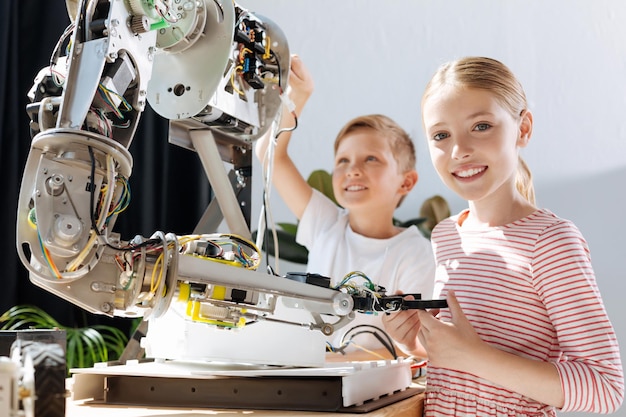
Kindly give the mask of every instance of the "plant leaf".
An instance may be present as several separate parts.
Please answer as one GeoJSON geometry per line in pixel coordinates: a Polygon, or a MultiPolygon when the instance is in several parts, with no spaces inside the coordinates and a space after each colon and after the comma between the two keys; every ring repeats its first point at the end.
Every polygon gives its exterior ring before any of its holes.
{"type": "Polygon", "coordinates": [[[336,204],[339,205],[335,197],[332,185],[332,175],[324,170],[320,169],[312,172],[309,176],[307,180],[308,184],[319,191],[330,199],[336,204]]]}
{"type": "Polygon", "coordinates": [[[74,368],[80,368],[85,367],[84,354],[81,341],[80,336],[76,330],[73,329],[67,333],[67,364],[69,369],[74,368]]]}
{"type": "Polygon", "coordinates": [[[118,359],[126,347],[129,338],[120,330],[113,327],[100,325],[96,325],[91,328],[99,332],[102,337],[104,347],[107,351],[107,357],[111,360],[118,359]]]}
{"type": "Polygon", "coordinates": [[[28,328],[56,328],[66,330],[66,361],[68,373],[70,369],[76,368],[91,367],[97,362],[106,362],[110,356],[118,359],[125,348],[128,338],[124,332],[114,326],[99,325],[77,328],[60,325],[53,317],[39,307],[28,305],[18,305],[13,307],[0,316],[1,328],[5,330],[16,330],[28,328]]]}
{"type": "Polygon", "coordinates": [[[422,226],[423,230],[427,230],[429,235],[437,224],[442,220],[450,216],[450,209],[446,200],[442,197],[438,195],[435,195],[424,201],[420,209],[420,217],[427,219],[422,226]]]}
{"type": "Polygon", "coordinates": [[[97,362],[106,362],[108,359],[108,353],[104,339],[100,332],[92,328],[82,328],[81,340],[83,341],[87,348],[86,354],[87,352],[92,360],[92,364],[88,365],[90,366],[97,362]]]}
{"type": "Polygon", "coordinates": [[[297,224],[289,223],[277,223],[277,225],[287,233],[291,234],[295,236],[297,233],[297,224]]]}
{"type": "Polygon", "coordinates": [[[2,329],[7,330],[15,330],[25,328],[64,328],[57,321],[39,307],[27,305],[18,305],[12,307],[1,316],[0,317],[0,322],[3,322],[2,329]]]}

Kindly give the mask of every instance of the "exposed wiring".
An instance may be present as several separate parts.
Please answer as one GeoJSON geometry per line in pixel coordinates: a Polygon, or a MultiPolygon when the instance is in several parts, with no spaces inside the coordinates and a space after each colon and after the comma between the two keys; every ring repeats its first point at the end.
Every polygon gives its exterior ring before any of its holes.
{"type": "MultiPolygon", "coordinates": [[[[332,352],[337,352],[344,353],[345,350],[350,344],[362,350],[366,350],[354,342],[354,337],[365,334],[374,336],[387,351],[392,355],[394,359],[398,358],[397,352],[390,336],[383,330],[376,326],[370,325],[357,325],[346,331],[340,340],[340,346],[333,348],[332,352]]],[[[369,351],[371,353],[375,353],[370,351],[369,351]]]]}
{"type": "MultiPolygon", "coordinates": [[[[50,62],[49,66],[50,70],[50,75],[54,77],[53,68],[55,67],[60,56],[61,47],[67,37],[73,33],[75,27],[75,23],[70,23],[62,34],[54,48],[50,58],[50,62]]],[[[56,85],[61,85],[60,83],[56,85]]],[[[56,84],[56,78],[55,81],[56,84]]]]}
{"type": "Polygon", "coordinates": [[[168,23],[173,24],[178,22],[178,18],[172,14],[169,6],[167,3],[160,1],[154,3],[154,8],[158,15],[168,23]],[[165,8],[165,10],[161,10],[161,6],[165,8]]]}
{"type": "Polygon", "coordinates": [[[236,234],[204,234],[200,235],[189,235],[177,237],[181,249],[181,253],[195,256],[207,260],[239,266],[248,269],[256,270],[261,262],[260,251],[254,243],[236,234]],[[192,242],[201,241],[211,245],[220,251],[216,254],[212,255],[198,252],[192,242]],[[251,253],[247,253],[243,248],[247,248],[251,253]],[[226,252],[225,248],[232,249],[226,252]]]}
{"type": "Polygon", "coordinates": [[[105,104],[106,108],[107,108],[116,115],[119,119],[123,120],[124,118],[123,112],[127,112],[133,109],[132,107],[124,97],[118,93],[114,91],[109,89],[104,85],[101,82],[98,86],[98,91],[99,95],[105,104]],[[115,105],[113,100],[112,95],[116,96],[120,101],[121,111],[118,106],[115,105]]]}
{"type": "Polygon", "coordinates": [[[243,70],[243,66],[238,65],[231,71],[231,75],[230,79],[231,85],[233,89],[237,94],[241,95],[245,95],[244,91],[240,90],[237,86],[235,82],[235,75],[236,75],[238,71],[243,70]]]}
{"type": "Polygon", "coordinates": [[[128,178],[123,177],[118,175],[115,182],[121,184],[121,191],[117,201],[111,208],[109,211],[106,222],[108,223],[111,218],[112,217],[119,214],[128,208],[131,200],[131,191],[129,182],[128,178]]]}
{"type": "MultiPolygon", "coordinates": [[[[265,151],[262,164],[265,168],[263,171],[263,203],[261,207],[261,211],[260,222],[263,221],[263,225],[259,224],[258,233],[262,234],[262,238],[266,239],[265,229],[271,230],[274,246],[274,267],[277,273],[279,273],[278,259],[280,258],[279,242],[275,224],[273,219],[270,201],[270,197],[272,186],[272,180],[271,182],[274,160],[274,152],[275,142],[270,140],[265,151]]],[[[266,243],[265,248],[269,247],[266,243]]]]}
{"type": "Polygon", "coordinates": [[[39,230],[37,234],[40,246],[42,253],[47,264],[54,277],[58,279],[62,279],[62,276],[55,264],[50,254],[48,249],[44,246],[39,230]]]}
{"type": "Polygon", "coordinates": [[[337,285],[332,288],[339,289],[347,286],[349,282],[355,278],[363,278],[366,282],[366,288],[367,288],[373,291],[375,288],[373,283],[367,275],[360,271],[352,271],[345,275],[341,281],[337,285]]]}

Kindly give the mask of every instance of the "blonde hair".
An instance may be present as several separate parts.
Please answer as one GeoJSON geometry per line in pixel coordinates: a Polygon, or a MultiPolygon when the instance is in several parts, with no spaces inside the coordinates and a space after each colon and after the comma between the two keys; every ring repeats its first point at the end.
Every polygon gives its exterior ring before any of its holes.
{"type": "MultiPolygon", "coordinates": [[[[493,94],[498,102],[517,120],[528,108],[527,101],[522,85],[508,67],[495,59],[483,57],[466,57],[445,64],[440,67],[427,85],[422,99],[422,103],[440,87],[444,85],[451,85],[474,89],[487,90],[493,94]]],[[[520,156],[518,160],[516,179],[516,188],[525,199],[534,205],[535,201],[534,187],[532,181],[532,175],[528,166],[520,156]]]]}
{"type": "Polygon", "coordinates": [[[388,139],[390,143],[392,152],[397,162],[402,173],[415,169],[416,161],[416,154],[414,145],[408,133],[394,121],[390,118],[384,115],[376,114],[371,114],[357,117],[347,122],[337,135],[334,145],[334,152],[336,153],[341,141],[349,134],[359,130],[370,130],[375,132],[388,139]]]}
{"type": "MultiPolygon", "coordinates": [[[[357,117],[346,123],[337,135],[334,144],[334,152],[336,153],[341,141],[349,134],[359,130],[369,130],[379,134],[389,141],[392,153],[397,162],[401,173],[405,173],[415,169],[416,163],[416,153],[414,144],[409,135],[404,129],[393,120],[387,116],[379,114],[371,114],[357,117]]],[[[406,195],[399,200],[397,207],[399,207],[406,195]]]]}

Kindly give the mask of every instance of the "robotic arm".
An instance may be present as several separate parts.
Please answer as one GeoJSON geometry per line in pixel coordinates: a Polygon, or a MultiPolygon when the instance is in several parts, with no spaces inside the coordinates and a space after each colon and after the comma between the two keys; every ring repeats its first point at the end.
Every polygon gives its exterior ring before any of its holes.
{"type": "MultiPolygon", "coordinates": [[[[36,78],[27,110],[31,118],[32,143],[23,177],[18,207],[17,246],[19,255],[34,283],[89,311],[110,316],[159,318],[168,308],[173,298],[189,303],[189,317],[227,327],[238,326],[261,315],[272,314],[277,296],[296,297],[313,313],[325,313],[343,317],[351,314],[353,303],[349,294],[255,271],[261,254],[252,242],[246,220],[224,168],[224,161],[235,163],[251,153],[252,142],[267,132],[281,107],[281,93],[288,80],[289,50],[283,33],[269,20],[253,15],[232,2],[168,0],[89,0],[66,2],[73,19],[52,54],[49,67],[43,69],[36,78]],[[158,232],[149,238],[138,236],[127,243],[112,231],[116,218],[129,203],[128,180],[132,171],[132,157],[128,150],[147,100],[159,115],[169,119],[171,142],[198,151],[231,234],[200,233],[183,237],[158,232]],[[62,55],[62,45],[67,41],[67,55],[62,55]]],[[[313,326],[332,333],[332,327],[319,320],[313,326]]]]}
{"type": "Polygon", "coordinates": [[[253,14],[229,0],[67,0],[67,9],[72,20],[51,55],[50,65],[40,71],[29,94],[32,141],[24,172],[18,203],[17,251],[33,283],[93,313],[112,316],[157,319],[167,313],[174,299],[186,304],[187,319],[223,327],[241,327],[258,319],[271,320],[278,296],[291,300],[290,304],[311,312],[309,327],[328,335],[353,317],[353,311],[396,311],[407,307],[400,297],[378,298],[377,288],[355,287],[337,288],[256,272],[262,254],[250,240],[249,219],[234,190],[249,186],[238,168],[251,166],[252,142],[269,132],[282,106],[281,95],[288,82],[289,50],[284,34],[271,20],[253,14]],[[216,197],[193,235],[181,236],[161,232],[123,242],[113,229],[117,216],[129,205],[130,196],[128,183],[134,161],[128,150],[147,101],[158,114],[170,121],[170,142],[197,151],[216,197]],[[231,234],[213,233],[223,218],[231,234]],[[236,173],[229,177],[224,168],[224,161],[233,164],[236,173]],[[323,321],[321,313],[339,318],[334,324],[323,321]]]}

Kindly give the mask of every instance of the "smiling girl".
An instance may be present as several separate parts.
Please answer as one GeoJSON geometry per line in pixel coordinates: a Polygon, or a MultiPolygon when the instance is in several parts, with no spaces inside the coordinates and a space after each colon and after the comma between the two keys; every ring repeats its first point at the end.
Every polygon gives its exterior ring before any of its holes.
{"type": "Polygon", "coordinates": [[[441,66],[427,86],[422,102],[422,115],[432,161],[443,182],[468,202],[468,209],[438,224],[431,237],[437,265],[435,297],[446,297],[450,308],[441,311],[436,318],[428,312],[402,312],[385,320],[388,332],[410,350],[426,349],[429,358],[426,415],[534,416],[555,414],[556,408],[565,411],[613,412],[622,404],[624,393],[623,372],[616,335],[605,310],[592,268],[588,246],[577,227],[544,208],[537,208],[527,166],[519,156],[519,150],[528,144],[532,134],[533,120],[521,85],[507,67],[493,58],[469,57],[441,66]]]}

